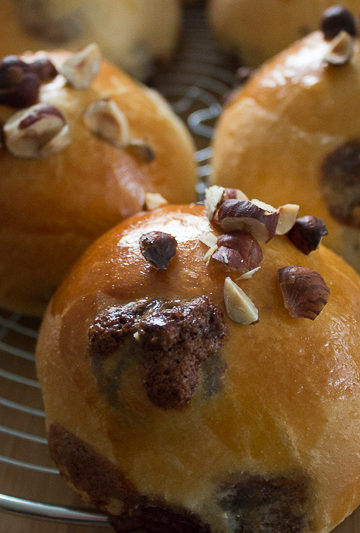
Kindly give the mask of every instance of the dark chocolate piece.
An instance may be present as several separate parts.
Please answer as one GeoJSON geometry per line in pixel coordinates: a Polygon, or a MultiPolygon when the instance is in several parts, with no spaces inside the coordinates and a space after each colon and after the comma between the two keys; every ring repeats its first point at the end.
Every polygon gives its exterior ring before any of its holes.
{"type": "Polygon", "coordinates": [[[354,227],[360,227],[360,213],[359,209],[360,203],[360,139],[354,139],[343,144],[328,154],[324,160],[321,169],[322,172],[321,183],[324,199],[330,213],[333,217],[342,223],[354,227]]]}
{"type": "Polygon", "coordinates": [[[164,310],[160,310],[151,314],[140,322],[139,337],[144,356],[144,383],[150,400],[156,405],[164,409],[181,409],[186,407],[190,402],[198,382],[200,365],[208,358],[219,352],[225,332],[225,327],[222,315],[218,308],[212,304],[205,295],[164,310]]]}
{"type": "Polygon", "coordinates": [[[227,481],[221,485],[218,495],[218,500],[221,507],[230,514],[229,520],[236,523],[236,533],[302,533],[307,530],[308,520],[308,478],[300,473],[291,473],[287,475],[267,476],[259,474],[240,473],[234,475],[227,481]]]}

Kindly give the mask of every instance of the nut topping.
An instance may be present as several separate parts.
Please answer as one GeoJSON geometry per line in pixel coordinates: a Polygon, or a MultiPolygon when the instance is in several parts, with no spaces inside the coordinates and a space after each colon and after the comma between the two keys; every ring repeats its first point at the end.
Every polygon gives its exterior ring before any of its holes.
{"type": "Polygon", "coordinates": [[[114,101],[109,99],[104,99],[91,104],[84,113],[84,122],[91,132],[117,147],[122,148],[128,146],[131,140],[127,118],[114,101]]]}
{"type": "Polygon", "coordinates": [[[328,234],[325,223],[321,218],[310,216],[305,216],[296,220],[294,225],[287,235],[293,244],[306,255],[315,250],[319,247],[322,237],[328,234]]]}
{"type": "Polygon", "coordinates": [[[58,73],[56,68],[52,62],[47,58],[44,57],[34,61],[30,65],[31,69],[38,77],[41,82],[44,83],[50,82],[52,80],[56,77],[58,73]]]}
{"type": "Polygon", "coordinates": [[[69,145],[71,140],[69,130],[64,117],[58,109],[53,106],[46,104],[38,104],[29,108],[17,112],[8,119],[4,126],[4,133],[5,143],[9,151],[14,155],[18,157],[29,158],[37,158],[46,157],[62,150],[69,145]]]}
{"type": "Polygon", "coordinates": [[[248,197],[239,189],[229,188],[225,188],[221,201],[221,203],[229,199],[233,199],[242,200],[240,201],[248,200],[248,197]]]}
{"type": "Polygon", "coordinates": [[[129,149],[137,156],[147,162],[152,162],[156,157],[155,153],[151,146],[143,140],[139,139],[132,139],[127,147],[129,149]]]}
{"type": "Polygon", "coordinates": [[[332,41],[329,49],[325,55],[324,60],[329,64],[336,66],[341,66],[347,63],[351,60],[353,54],[354,48],[354,41],[350,35],[343,31],[332,41]]]}
{"type": "Polygon", "coordinates": [[[61,72],[69,83],[76,89],[87,89],[91,84],[93,80],[97,75],[100,67],[102,57],[98,46],[96,43],[92,43],[77,53],[73,54],[70,58],[65,61],[61,68],[61,72]]]}
{"type": "Polygon", "coordinates": [[[299,209],[299,205],[295,204],[286,204],[279,207],[278,212],[279,210],[279,216],[278,223],[276,229],[276,235],[283,235],[289,232],[290,229],[294,226],[299,209]]]}
{"type": "Polygon", "coordinates": [[[230,234],[220,235],[217,240],[218,249],[214,253],[212,257],[213,259],[223,263],[229,268],[244,273],[258,266],[262,260],[263,256],[261,248],[257,241],[249,234],[242,232],[234,232],[230,234]]]}
{"type": "Polygon", "coordinates": [[[278,276],[285,306],[288,310],[291,316],[295,318],[307,318],[313,320],[318,316],[326,304],[329,298],[330,290],[321,275],[309,268],[297,265],[291,265],[278,270],[278,276]]]}
{"type": "Polygon", "coordinates": [[[340,5],[336,5],[328,8],[323,14],[321,25],[321,29],[323,32],[325,39],[330,40],[337,36],[342,31],[354,37],[357,33],[355,19],[352,13],[347,9],[340,5]]]}
{"type": "Polygon", "coordinates": [[[0,63],[0,104],[6,105],[17,108],[24,108],[35,104],[38,100],[40,85],[40,80],[37,74],[31,70],[31,66],[16,56],[6,56],[0,63]]]}
{"type": "Polygon", "coordinates": [[[217,238],[214,233],[208,232],[204,232],[199,236],[199,240],[203,243],[210,248],[216,245],[217,243],[217,238]]]}
{"type": "Polygon", "coordinates": [[[149,192],[145,193],[145,208],[147,211],[151,211],[163,206],[167,204],[168,203],[166,199],[160,194],[158,193],[154,193],[149,192]]]}
{"type": "Polygon", "coordinates": [[[258,310],[252,301],[238,285],[232,281],[231,277],[226,277],[224,287],[224,300],[227,313],[230,319],[237,323],[244,325],[252,324],[258,320],[258,310]]]}
{"type": "Polygon", "coordinates": [[[259,266],[241,275],[238,279],[240,280],[245,279],[249,279],[253,277],[255,273],[259,271],[261,268],[261,266],[259,266]]]}
{"type": "Polygon", "coordinates": [[[213,246],[211,246],[204,256],[203,259],[206,264],[207,267],[213,255],[217,249],[218,248],[216,244],[213,246]]]}
{"type": "Polygon", "coordinates": [[[174,237],[167,233],[159,231],[153,231],[141,235],[139,242],[140,246],[140,250],[145,259],[158,269],[167,269],[170,261],[176,253],[177,242],[174,237]]]}
{"type": "MultiPolygon", "coordinates": [[[[237,230],[248,230],[258,241],[268,242],[275,234],[276,227],[278,222],[279,215],[277,211],[270,211],[265,207],[261,207],[252,201],[227,200],[219,207],[218,217],[219,223],[223,230],[227,232],[237,230]]],[[[262,204],[266,206],[268,204],[262,204]]]]}
{"type": "Polygon", "coordinates": [[[206,213],[209,220],[212,220],[218,207],[222,200],[223,194],[225,190],[224,188],[215,185],[205,190],[205,201],[206,213]]]}

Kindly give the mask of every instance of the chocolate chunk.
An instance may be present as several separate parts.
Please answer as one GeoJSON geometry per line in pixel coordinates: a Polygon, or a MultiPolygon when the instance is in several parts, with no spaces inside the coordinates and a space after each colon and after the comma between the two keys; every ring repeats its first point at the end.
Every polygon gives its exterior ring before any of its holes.
{"type": "Polygon", "coordinates": [[[138,506],[119,517],[113,516],[109,516],[109,521],[117,533],[143,532],[150,533],[211,533],[210,527],[206,524],[195,514],[185,509],[176,507],[172,508],[161,502],[153,502],[149,501],[138,506]]]}
{"type": "Polygon", "coordinates": [[[200,365],[208,358],[219,352],[225,332],[225,327],[222,315],[218,308],[211,303],[205,295],[189,301],[151,314],[140,322],[139,333],[139,339],[143,352],[144,376],[143,380],[149,399],[156,405],[164,409],[181,409],[186,407],[190,402],[198,382],[200,365]]]}
{"type": "Polygon", "coordinates": [[[281,476],[264,476],[260,474],[239,473],[234,475],[227,481],[221,485],[218,495],[218,500],[221,507],[230,514],[229,520],[236,523],[236,533],[302,533],[307,530],[308,518],[308,478],[300,473],[295,472],[281,476]]]}
{"type": "Polygon", "coordinates": [[[151,309],[158,307],[161,303],[157,300],[153,300],[143,299],[123,305],[114,306],[106,309],[97,315],[94,322],[89,328],[90,356],[97,358],[102,358],[109,355],[118,349],[126,338],[133,335],[137,330],[140,319],[144,313],[151,309]]]}
{"type": "Polygon", "coordinates": [[[356,139],[345,143],[327,155],[321,167],[321,183],[324,199],[331,215],[336,219],[342,223],[354,227],[360,227],[360,214],[359,210],[360,202],[360,140],[356,139]]]}
{"type": "Polygon", "coordinates": [[[323,14],[321,25],[321,29],[323,32],[325,39],[330,40],[337,36],[341,31],[345,31],[352,36],[356,36],[356,26],[355,19],[353,15],[349,10],[344,7],[340,5],[336,5],[328,8],[323,14]]]}
{"type": "Polygon", "coordinates": [[[156,500],[146,495],[140,495],[132,484],[124,475],[121,470],[105,457],[97,452],[90,446],[59,424],[51,424],[48,433],[48,439],[51,456],[59,468],[62,475],[81,493],[85,492],[94,506],[106,512],[116,504],[121,512],[118,516],[109,515],[109,521],[117,532],[132,532],[140,528],[152,533],[210,533],[210,528],[196,515],[187,509],[178,507],[172,507],[162,500],[156,500]]]}
{"type": "Polygon", "coordinates": [[[325,223],[321,218],[310,216],[305,216],[297,219],[294,225],[287,234],[287,236],[292,243],[300,250],[307,255],[318,248],[322,238],[328,234],[325,223]]]}
{"type": "Polygon", "coordinates": [[[88,495],[92,504],[103,510],[115,500],[119,500],[120,504],[134,505],[137,495],[135,489],[118,468],[103,456],[98,453],[90,446],[81,440],[75,435],[58,424],[51,424],[48,433],[48,439],[50,454],[63,476],[75,486],[77,490],[84,492],[88,495]]]}
{"type": "Polygon", "coordinates": [[[159,231],[153,231],[141,235],[139,242],[140,246],[140,250],[145,259],[158,269],[167,269],[170,261],[176,253],[177,242],[174,237],[167,233],[159,231]]]}

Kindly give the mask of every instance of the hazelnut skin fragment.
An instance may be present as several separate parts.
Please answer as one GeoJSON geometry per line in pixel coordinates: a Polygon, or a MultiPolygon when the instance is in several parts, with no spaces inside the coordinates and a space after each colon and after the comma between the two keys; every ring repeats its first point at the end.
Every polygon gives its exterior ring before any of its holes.
{"type": "Polygon", "coordinates": [[[261,263],[263,256],[261,248],[256,239],[247,233],[238,231],[240,232],[233,232],[228,234],[220,235],[217,240],[217,249],[212,256],[212,258],[224,264],[230,269],[239,271],[240,275],[255,268],[261,263]]]}
{"type": "Polygon", "coordinates": [[[352,36],[356,36],[356,26],[355,19],[352,13],[347,9],[340,5],[336,5],[330,7],[324,11],[323,16],[321,22],[321,29],[323,33],[326,40],[330,40],[337,36],[341,31],[343,31],[352,36]]]}
{"type": "Polygon", "coordinates": [[[218,213],[218,220],[222,229],[227,232],[237,230],[246,230],[258,240],[266,243],[274,237],[278,221],[279,215],[278,211],[270,211],[265,208],[255,204],[251,201],[243,201],[231,199],[221,203],[218,213]]]}
{"type": "Polygon", "coordinates": [[[139,242],[140,246],[140,250],[145,259],[158,269],[163,270],[167,269],[171,260],[174,256],[176,252],[177,242],[173,236],[167,233],[159,231],[153,231],[141,235],[139,242]]]}
{"type": "Polygon", "coordinates": [[[317,317],[327,303],[330,294],[330,290],[321,275],[312,269],[298,265],[290,265],[278,270],[278,277],[285,306],[293,318],[306,318],[313,320],[317,317]]]}
{"type": "Polygon", "coordinates": [[[318,248],[322,238],[328,234],[325,223],[321,218],[310,216],[305,216],[296,220],[295,224],[287,234],[287,236],[292,243],[300,250],[307,255],[318,248]]]}

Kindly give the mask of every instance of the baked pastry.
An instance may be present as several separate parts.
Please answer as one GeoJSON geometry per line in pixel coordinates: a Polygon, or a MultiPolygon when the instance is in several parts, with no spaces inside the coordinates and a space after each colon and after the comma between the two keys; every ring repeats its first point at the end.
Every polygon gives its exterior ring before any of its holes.
{"type": "Polygon", "coordinates": [[[356,268],[360,271],[360,221],[358,209],[360,202],[360,167],[359,163],[360,145],[360,104],[357,96],[360,89],[360,60],[359,39],[351,37],[347,31],[351,31],[343,11],[343,23],[329,11],[323,16],[323,30],[310,35],[280,54],[259,70],[243,88],[235,94],[224,110],[216,129],[213,146],[213,183],[220,183],[230,187],[241,187],[255,197],[261,193],[272,203],[276,205],[285,201],[298,201],[304,215],[312,214],[325,220],[329,230],[327,245],[342,255],[356,268]]]}
{"type": "Polygon", "coordinates": [[[1,177],[0,184],[0,253],[2,258],[0,269],[0,305],[26,314],[41,314],[55,288],[69,267],[93,240],[126,217],[167,199],[174,203],[194,200],[195,194],[196,172],[194,160],[194,145],[187,130],[158,93],[134,82],[125,74],[101,59],[97,45],[90,45],[79,53],[57,52],[27,54],[21,58],[9,56],[0,63],[0,119],[3,125],[3,146],[0,152],[1,177]]]}
{"type": "Polygon", "coordinates": [[[239,192],[215,187],[207,195],[208,220],[203,205],[168,206],[128,219],[96,241],[82,257],[50,303],[41,328],[36,355],[38,374],[43,390],[51,455],[68,483],[85,499],[110,515],[110,521],[117,532],[135,531],[193,533],[291,533],[327,533],[360,503],[360,436],[359,405],[360,280],[357,274],[339,257],[318,243],[325,231],[322,221],[311,217],[298,232],[297,205],[286,205],[276,209],[259,201],[249,202],[239,192]],[[305,242],[314,250],[307,256],[302,250],[305,242]],[[286,237],[273,235],[290,231],[286,237]]]}
{"type": "Polygon", "coordinates": [[[154,72],[154,67],[169,60],[176,48],[182,17],[180,0],[100,0],[36,0],[1,0],[0,7],[1,31],[0,36],[0,56],[11,53],[19,54],[26,50],[63,48],[76,50],[92,42],[97,42],[101,48],[105,57],[138,78],[145,79],[154,72]]]}
{"type": "MultiPolygon", "coordinates": [[[[339,4],[333,0],[293,0],[289,1],[279,0],[210,0],[208,9],[209,21],[219,43],[224,49],[236,54],[247,65],[255,67],[287,47],[296,40],[317,29],[324,9],[339,4]]],[[[360,9],[360,0],[345,0],[340,3],[345,7],[358,13],[360,9]]]]}

